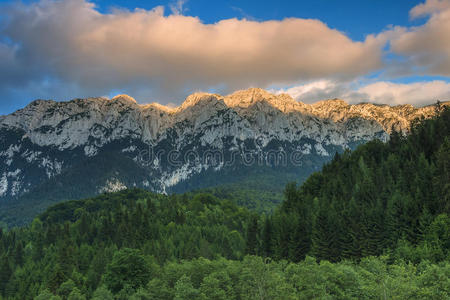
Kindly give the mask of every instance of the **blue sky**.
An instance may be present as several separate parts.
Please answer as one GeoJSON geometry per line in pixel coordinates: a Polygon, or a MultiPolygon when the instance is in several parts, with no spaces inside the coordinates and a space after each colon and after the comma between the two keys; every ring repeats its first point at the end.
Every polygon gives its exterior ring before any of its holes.
{"type": "MultiPolygon", "coordinates": [[[[229,1],[217,0],[213,1],[203,0],[190,0],[183,5],[185,15],[196,16],[206,23],[214,23],[222,19],[235,18],[253,18],[257,20],[279,20],[290,17],[320,19],[331,27],[347,33],[353,40],[362,40],[367,34],[379,32],[392,24],[406,26],[422,24],[425,20],[411,20],[408,13],[410,9],[423,1],[416,0],[400,0],[396,1],[382,0],[373,1],[369,0],[348,0],[342,1],[334,0],[294,1],[257,1],[239,0],[229,1]]],[[[108,12],[115,7],[133,9],[137,8],[150,9],[162,5],[168,7],[167,14],[173,1],[134,1],[122,0],[118,1],[102,0],[93,1],[102,12],[108,12]]]]}
{"type": "Polygon", "coordinates": [[[313,102],[326,98],[340,97],[350,102],[368,101],[392,104],[407,103],[423,105],[439,99],[450,100],[450,52],[448,40],[450,35],[450,0],[398,1],[333,1],[329,0],[301,1],[222,1],[190,0],[186,1],[66,0],[0,1],[0,114],[10,113],[37,98],[61,100],[92,96],[113,96],[118,93],[127,93],[142,103],[156,101],[164,104],[179,105],[189,93],[197,91],[229,93],[235,90],[256,86],[276,92],[287,92],[300,101],[313,102]]]}

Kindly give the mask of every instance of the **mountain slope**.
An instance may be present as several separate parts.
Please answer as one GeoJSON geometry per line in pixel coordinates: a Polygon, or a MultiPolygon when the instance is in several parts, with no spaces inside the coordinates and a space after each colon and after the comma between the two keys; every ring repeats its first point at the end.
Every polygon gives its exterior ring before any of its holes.
{"type": "Polygon", "coordinates": [[[267,219],[262,227],[267,229],[263,236],[263,251],[281,259],[300,260],[311,253],[318,259],[337,261],[344,259],[359,259],[366,256],[383,254],[388,250],[399,248],[397,253],[390,253],[395,257],[402,256],[419,263],[422,258],[434,261],[448,259],[450,252],[449,218],[450,212],[450,109],[446,108],[439,116],[428,119],[414,125],[409,136],[404,137],[394,132],[387,144],[375,140],[360,146],[354,151],[335,156],[332,161],[324,166],[322,171],[314,173],[298,188],[294,185],[288,185],[285,193],[286,199],[272,217],[267,219]],[[272,240],[271,235],[281,231],[282,235],[272,240]],[[408,252],[411,245],[420,247],[414,251],[408,252]]]}
{"type": "MultiPolygon", "coordinates": [[[[367,104],[349,105],[342,101],[332,100],[309,105],[294,100],[286,94],[274,95],[260,89],[248,89],[224,97],[216,94],[198,93],[189,96],[182,105],[174,109],[157,104],[138,105],[130,96],[120,95],[110,100],[105,98],[76,99],[66,102],[37,100],[15,113],[0,118],[0,201],[6,209],[3,214],[11,213],[7,210],[10,204],[32,207],[34,202],[49,203],[81,196],[90,196],[114,186],[139,187],[158,192],[179,192],[223,184],[234,184],[253,174],[272,173],[277,175],[283,185],[293,178],[301,179],[320,168],[323,163],[330,160],[335,153],[375,138],[386,141],[391,128],[407,132],[411,122],[416,117],[430,117],[436,112],[434,107],[415,108],[411,106],[390,107],[367,104]],[[106,160],[100,156],[107,155],[111,171],[119,161],[127,162],[127,166],[119,167],[118,174],[107,172],[100,174],[94,165],[85,164],[90,159],[106,160]]],[[[263,175],[262,179],[265,184],[274,187],[270,180],[265,180],[263,175]]],[[[41,209],[46,206],[34,203],[41,209]]]]}

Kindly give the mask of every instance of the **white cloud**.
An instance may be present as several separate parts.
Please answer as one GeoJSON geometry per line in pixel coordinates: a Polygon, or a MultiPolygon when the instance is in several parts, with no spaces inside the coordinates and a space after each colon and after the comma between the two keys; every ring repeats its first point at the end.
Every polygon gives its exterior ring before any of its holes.
{"type": "Polygon", "coordinates": [[[247,87],[251,85],[263,87],[271,84],[323,78],[353,78],[381,67],[382,48],[385,40],[369,35],[364,42],[354,42],[341,32],[330,28],[320,20],[290,18],[280,21],[256,21],[232,19],[222,20],[214,24],[205,24],[200,19],[181,15],[184,1],[177,2],[173,9],[175,14],[165,17],[161,6],[150,10],[138,10],[132,11],[116,10],[109,14],[103,14],[97,11],[92,3],[81,0],[54,1],[43,0],[37,3],[29,4],[15,3],[3,12],[7,17],[8,23],[1,33],[20,47],[14,51],[14,69],[27,68],[29,80],[49,76],[74,83],[85,89],[106,94],[111,89],[122,89],[131,85],[150,87],[155,94],[184,94],[186,87],[205,89],[215,86],[224,86],[229,90],[247,87]]]}
{"type": "Polygon", "coordinates": [[[428,82],[419,82],[406,84],[402,84],[389,82],[377,82],[363,87],[357,90],[358,94],[365,95],[370,102],[379,103],[385,103],[393,105],[409,103],[418,106],[430,104],[434,103],[438,100],[443,101],[450,101],[450,84],[443,81],[430,81],[428,82]]]}
{"type": "Polygon", "coordinates": [[[416,6],[411,9],[410,14],[411,18],[415,18],[422,17],[441,11],[445,10],[450,9],[450,1],[446,0],[428,0],[424,3],[420,4],[416,6]]]}
{"type": "Polygon", "coordinates": [[[169,6],[171,10],[171,12],[175,15],[182,15],[185,9],[184,6],[186,4],[187,0],[177,0],[177,1],[170,4],[169,6]]]}
{"type": "Polygon", "coordinates": [[[450,0],[429,0],[413,8],[410,12],[411,18],[428,17],[424,25],[409,28],[397,27],[369,36],[362,42],[353,41],[340,31],[330,28],[319,20],[293,18],[269,21],[226,19],[213,24],[205,24],[198,18],[183,15],[185,0],[175,0],[169,6],[173,15],[165,16],[163,7],[156,7],[152,10],[115,10],[107,14],[98,12],[93,3],[83,0],[43,0],[29,4],[18,2],[2,7],[0,33],[0,95],[21,95],[27,91],[32,98],[70,97],[105,95],[117,90],[129,94],[142,101],[179,102],[191,91],[216,89],[223,93],[242,88],[292,85],[295,81],[307,83],[285,90],[305,102],[313,102],[321,99],[342,97],[352,102],[366,101],[396,103],[412,102],[417,105],[428,103],[436,98],[448,98],[448,83],[437,81],[403,85],[387,82],[387,76],[434,75],[450,76],[450,0]],[[384,81],[363,85],[357,80],[376,70],[384,70],[384,81]],[[384,54],[399,54],[403,59],[385,59],[384,54]],[[391,43],[389,49],[382,51],[387,42],[391,43]]]}
{"type": "Polygon", "coordinates": [[[410,12],[411,17],[415,18],[430,15],[430,17],[424,25],[410,28],[396,28],[390,36],[391,51],[404,56],[408,59],[400,66],[405,70],[402,72],[407,72],[411,74],[420,74],[450,76],[450,0],[429,0],[413,8],[410,12]]]}
{"type": "Polygon", "coordinates": [[[395,105],[408,103],[416,106],[420,106],[434,103],[438,100],[443,101],[450,101],[450,83],[441,81],[418,82],[405,84],[382,81],[363,85],[353,82],[346,82],[342,83],[333,81],[323,80],[297,86],[287,89],[282,89],[275,92],[279,93],[284,92],[289,94],[295,99],[307,103],[311,103],[326,99],[335,98],[339,98],[347,101],[350,103],[369,102],[383,104],[395,105]]]}
{"type": "Polygon", "coordinates": [[[272,92],[281,93],[286,93],[292,96],[294,99],[299,100],[305,103],[312,103],[316,102],[320,100],[336,98],[342,97],[348,93],[350,89],[350,83],[341,83],[337,81],[327,80],[319,80],[310,82],[300,85],[294,86],[290,88],[277,90],[273,89],[272,92]]]}

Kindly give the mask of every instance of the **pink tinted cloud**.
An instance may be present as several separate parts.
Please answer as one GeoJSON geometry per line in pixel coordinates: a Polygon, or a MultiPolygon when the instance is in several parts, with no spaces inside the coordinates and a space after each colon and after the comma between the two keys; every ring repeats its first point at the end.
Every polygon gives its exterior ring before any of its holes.
{"type": "Polygon", "coordinates": [[[450,0],[429,0],[415,7],[410,12],[411,17],[430,16],[425,25],[409,28],[396,28],[390,38],[391,48],[392,52],[405,56],[407,60],[406,64],[410,65],[409,72],[424,75],[433,75],[450,76],[450,0]]]}
{"type": "Polygon", "coordinates": [[[178,89],[189,84],[198,88],[222,85],[232,88],[239,88],[251,85],[265,86],[270,84],[314,79],[323,77],[350,78],[365,74],[382,66],[382,50],[385,40],[370,35],[362,42],[353,41],[341,32],[330,28],[319,20],[289,18],[279,21],[268,21],[260,22],[247,20],[228,19],[212,24],[205,24],[198,18],[176,14],[165,16],[162,7],[157,7],[152,10],[114,11],[108,14],[99,13],[92,3],[81,0],[54,1],[44,0],[34,4],[15,4],[8,9],[9,24],[2,33],[21,46],[16,53],[17,64],[39,66],[39,70],[53,74],[63,80],[75,82],[87,88],[92,86],[109,88],[116,87],[132,82],[141,82],[163,90],[178,89]]]}

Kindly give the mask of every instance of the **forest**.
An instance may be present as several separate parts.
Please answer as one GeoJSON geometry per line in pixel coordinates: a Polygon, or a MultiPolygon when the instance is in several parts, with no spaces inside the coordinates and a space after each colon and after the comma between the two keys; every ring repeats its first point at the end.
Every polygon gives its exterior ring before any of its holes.
{"type": "MultiPolygon", "coordinates": [[[[92,198],[61,203],[53,206],[37,217],[29,225],[0,231],[0,299],[296,299],[449,299],[450,293],[450,110],[437,106],[438,115],[430,119],[416,120],[407,136],[393,131],[387,144],[374,140],[357,148],[334,156],[333,160],[299,186],[294,183],[285,186],[284,200],[273,212],[261,213],[264,209],[250,210],[244,207],[247,193],[237,191],[231,195],[212,190],[165,196],[137,189],[105,194],[92,198]]],[[[256,198],[249,197],[253,206],[256,198]]]]}

